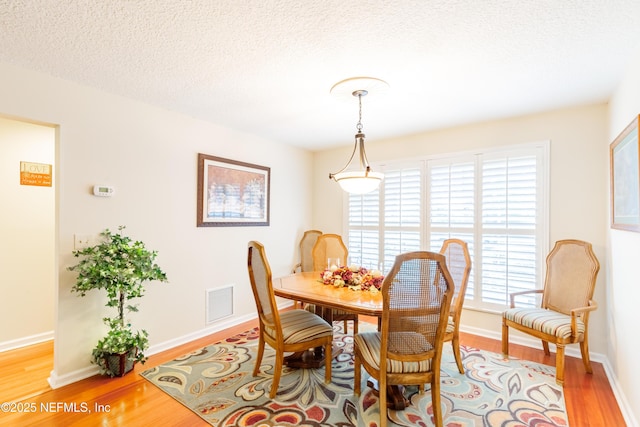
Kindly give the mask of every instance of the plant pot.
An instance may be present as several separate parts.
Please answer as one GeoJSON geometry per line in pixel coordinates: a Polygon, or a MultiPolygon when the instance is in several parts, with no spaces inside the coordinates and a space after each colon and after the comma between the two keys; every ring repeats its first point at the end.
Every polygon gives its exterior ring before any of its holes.
{"type": "Polygon", "coordinates": [[[137,352],[137,348],[131,348],[128,352],[122,353],[115,353],[109,354],[104,357],[105,365],[108,372],[112,376],[117,376],[121,377],[132,370],[135,364],[135,357],[137,352]]]}

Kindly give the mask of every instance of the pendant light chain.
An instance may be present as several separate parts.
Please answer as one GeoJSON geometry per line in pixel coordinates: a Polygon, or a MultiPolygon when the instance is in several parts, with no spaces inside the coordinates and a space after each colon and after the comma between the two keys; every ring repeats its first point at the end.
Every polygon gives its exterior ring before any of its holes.
{"type": "Polygon", "coordinates": [[[358,95],[359,105],[359,117],[358,122],[356,127],[358,132],[358,133],[362,133],[363,126],[361,122],[362,120],[362,95],[364,95],[360,92],[358,92],[357,97],[358,95]]]}

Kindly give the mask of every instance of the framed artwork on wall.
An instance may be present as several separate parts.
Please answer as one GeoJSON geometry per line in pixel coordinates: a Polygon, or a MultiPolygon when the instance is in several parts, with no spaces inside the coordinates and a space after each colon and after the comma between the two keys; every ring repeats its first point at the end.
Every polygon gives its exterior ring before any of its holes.
{"type": "Polygon", "coordinates": [[[199,153],[198,158],[197,207],[197,227],[214,226],[268,226],[270,219],[270,168],[266,167],[199,153]]]}
{"type": "Polygon", "coordinates": [[[638,131],[640,116],[637,116],[620,134],[610,145],[611,218],[611,227],[617,229],[640,232],[640,141],[638,131]]]}

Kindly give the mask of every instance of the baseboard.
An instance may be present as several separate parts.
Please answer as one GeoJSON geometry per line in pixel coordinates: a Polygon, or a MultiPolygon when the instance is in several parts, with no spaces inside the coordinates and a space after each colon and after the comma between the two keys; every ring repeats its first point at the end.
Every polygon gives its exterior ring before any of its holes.
{"type": "Polygon", "coordinates": [[[0,352],[3,352],[16,349],[35,344],[52,340],[54,339],[54,331],[48,331],[46,332],[8,341],[0,342],[0,352]]]}
{"type": "MultiPolygon", "coordinates": [[[[257,318],[255,312],[247,315],[231,318],[211,326],[171,340],[150,346],[145,353],[148,356],[156,354],[212,334],[246,322],[257,318]]],[[[92,365],[60,376],[53,370],[47,380],[52,389],[56,389],[87,378],[99,373],[98,366],[92,365]]]]}
{"type": "Polygon", "coordinates": [[[624,394],[621,390],[621,388],[608,359],[602,363],[607,377],[626,423],[627,427],[640,427],[640,424],[631,410],[632,407],[624,394]]]}
{"type": "MultiPolygon", "coordinates": [[[[494,339],[498,341],[502,340],[501,332],[492,331],[478,328],[468,327],[461,325],[460,331],[478,336],[494,339]]],[[[510,334],[508,342],[533,348],[542,349],[541,340],[526,337],[515,334],[510,334]]],[[[565,346],[565,355],[570,357],[581,358],[581,354],[578,345],[565,346]]],[[[605,355],[590,351],[590,360],[604,364],[608,360],[605,355]]],[[[555,351],[555,346],[550,343],[550,351],[555,351]]]]}
{"type": "Polygon", "coordinates": [[[64,375],[58,376],[55,370],[51,371],[49,378],[47,380],[49,384],[52,389],[56,389],[93,376],[99,373],[99,369],[96,365],[92,365],[87,367],[80,369],[64,375]]]}
{"type": "Polygon", "coordinates": [[[257,318],[256,313],[253,313],[242,316],[230,318],[203,329],[161,343],[150,346],[151,347],[144,353],[149,356],[159,353],[190,342],[237,325],[257,318]]]}

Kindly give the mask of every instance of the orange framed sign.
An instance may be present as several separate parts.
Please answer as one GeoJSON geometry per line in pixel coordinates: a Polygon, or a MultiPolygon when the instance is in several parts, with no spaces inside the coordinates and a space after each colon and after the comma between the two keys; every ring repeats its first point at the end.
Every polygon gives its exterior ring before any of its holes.
{"type": "Polygon", "coordinates": [[[51,187],[52,185],[52,165],[39,163],[28,162],[20,161],[20,185],[40,186],[51,187]]]}

